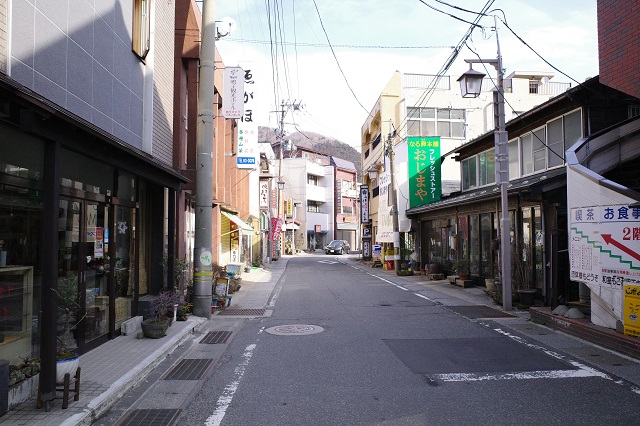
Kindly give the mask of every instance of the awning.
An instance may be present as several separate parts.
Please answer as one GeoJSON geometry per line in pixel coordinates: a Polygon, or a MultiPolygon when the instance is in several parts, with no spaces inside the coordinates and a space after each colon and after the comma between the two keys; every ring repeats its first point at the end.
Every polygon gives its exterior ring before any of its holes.
{"type": "Polygon", "coordinates": [[[235,223],[240,229],[244,235],[253,235],[255,232],[253,228],[237,216],[231,213],[226,212],[222,210],[221,209],[221,213],[231,221],[235,223]]]}

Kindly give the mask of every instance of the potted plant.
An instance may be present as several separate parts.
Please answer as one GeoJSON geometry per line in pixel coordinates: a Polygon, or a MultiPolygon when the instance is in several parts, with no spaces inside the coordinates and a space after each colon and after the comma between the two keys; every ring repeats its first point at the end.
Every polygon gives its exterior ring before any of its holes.
{"type": "Polygon", "coordinates": [[[453,265],[453,269],[461,280],[471,280],[470,270],[471,272],[471,262],[467,259],[460,259],[453,265]]]}
{"type": "Polygon", "coordinates": [[[76,273],[69,273],[68,275],[58,277],[57,283],[58,309],[59,310],[58,321],[63,323],[63,330],[61,335],[57,336],[56,367],[56,383],[63,383],[65,374],[68,373],[74,378],[80,361],[80,356],[75,350],[77,346],[73,331],[84,317],[78,318],[81,308],[78,302],[78,278],[76,273]]]}
{"type": "Polygon", "coordinates": [[[169,291],[165,291],[160,293],[151,301],[151,306],[147,312],[148,318],[142,321],[141,326],[144,336],[150,338],[159,338],[165,336],[166,332],[172,321],[174,305],[179,304],[179,293],[169,291]]]}
{"type": "Polygon", "coordinates": [[[179,321],[186,321],[188,318],[189,309],[188,305],[182,305],[178,307],[176,316],[176,320],[179,321]]]}

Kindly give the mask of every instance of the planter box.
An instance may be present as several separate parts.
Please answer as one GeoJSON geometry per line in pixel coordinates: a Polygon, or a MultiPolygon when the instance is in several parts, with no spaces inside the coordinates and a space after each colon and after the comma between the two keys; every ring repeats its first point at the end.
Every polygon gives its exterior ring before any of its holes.
{"type": "Polygon", "coordinates": [[[37,396],[39,384],[39,374],[26,379],[9,388],[8,399],[8,410],[10,411],[19,405],[37,396]]]}

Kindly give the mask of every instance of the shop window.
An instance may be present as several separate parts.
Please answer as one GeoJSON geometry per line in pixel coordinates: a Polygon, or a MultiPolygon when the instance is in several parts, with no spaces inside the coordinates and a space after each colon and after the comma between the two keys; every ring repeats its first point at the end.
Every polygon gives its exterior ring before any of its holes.
{"type": "Polygon", "coordinates": [[[134,0],[133,7],[133,17],[132,40],[132,49],[134,53],[143,59],[147,56],[150,48],[150,0],[134,0]]]}

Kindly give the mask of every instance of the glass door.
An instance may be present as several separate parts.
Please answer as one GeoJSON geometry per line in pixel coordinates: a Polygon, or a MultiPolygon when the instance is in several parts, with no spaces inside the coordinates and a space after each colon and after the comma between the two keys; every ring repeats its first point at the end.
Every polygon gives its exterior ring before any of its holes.
{"type": "Polygon", "coordinates": [[[115,296],[115,328],[119,329],[124,321],[132,317],[132,302],[134,298],[135,265],[136,265],[135,249],[136,245],[135,236],[135,210],[129,207],[119,206],[115,206],[115,231],[112,237],[116,258],[114,275],[116,287],[115,296]]]}
{"type": "Polygon", "coordinates": [[[81,202],[68,199],[61,199],[59,203],[59,210],[58,233],[59,237],[57,295],[58,299],[57,342],[58,351],[63,347],[69,350],[75,350],[79,347],[78,336],[79,324],[82,317],[82,308],[79,298],[79,290],[81,271],[83,264],[81,250],[81,202]]]}
{"type": "Polygon", "coordinates": [[[85,298],[84,303],[85,307],[84,326],[84,344],[109,333],[109,275],[110,269],[109,244],[109,212],[106,204],[93,201],[85,201],[84,234],[83,244],[84,248],[85,270],[84,276],[85,298]]]}

